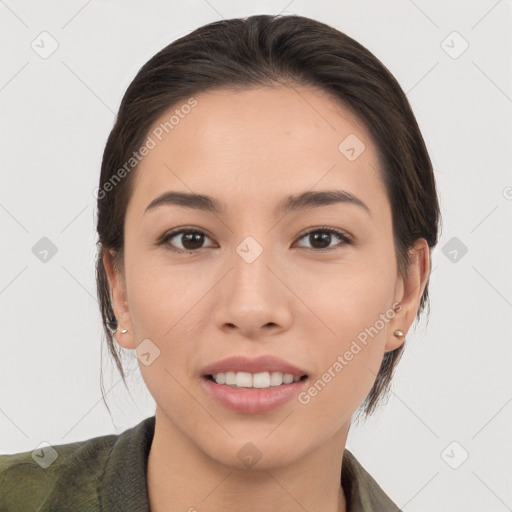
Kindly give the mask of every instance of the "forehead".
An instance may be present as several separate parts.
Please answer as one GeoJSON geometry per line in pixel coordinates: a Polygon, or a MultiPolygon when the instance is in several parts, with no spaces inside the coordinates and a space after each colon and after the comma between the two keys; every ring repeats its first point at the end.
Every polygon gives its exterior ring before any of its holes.
{"type": "Polygon", "coordinates": [[[192,102],[187,98],[165,111],[153,125],[148,133],[154,146],[142,160],[136,172],[134,196],[146,203],[166,190],[202,193],[232,201],[238,198],[258,197],[263,200],[313,189],[342,188],[359,196],[382,195],[383,191],[379,174],[376,148],[365,125],[346,107],[327,93],[311,87],[287,87],[279,86],[238,90],[228,89],[210,90],[195,96],[192,102]]]}

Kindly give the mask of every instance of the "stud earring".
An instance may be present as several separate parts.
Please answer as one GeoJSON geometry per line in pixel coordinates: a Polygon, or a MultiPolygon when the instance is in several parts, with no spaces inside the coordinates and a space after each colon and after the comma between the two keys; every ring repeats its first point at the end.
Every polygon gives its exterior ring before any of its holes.
{"type": "Polygon", "coordinates": [[[114,319],[108,322],[108,324],[107,324],[113,335],[114,333],[120,332],[121,334],[125,334],[127,331],[128,333],[127,329],[121,329],[117,322],[117,321],[114,317],[114,319]]]}
{"type": "Polygon", "coordinates": [[[394,332],[394,336],[398,338],[400,338],[404,337],[404,332],[401,330],[395,330],[394,332]]]}

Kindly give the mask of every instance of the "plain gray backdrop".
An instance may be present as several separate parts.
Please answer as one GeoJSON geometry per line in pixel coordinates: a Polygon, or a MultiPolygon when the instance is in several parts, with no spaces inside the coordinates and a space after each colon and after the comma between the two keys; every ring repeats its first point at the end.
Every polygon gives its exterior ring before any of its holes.
{"type": "Polygon", "coordinates": [[[364,44],[392,71],[408,95],[434,164],[443,217],[441,240],[433,254],[430,316],[409,333],[406,351],[396,373],[389,402],[363,425],[353,425],[347,445],[396,503],[406,511],[512,511],[511,476],[512,457],[511,316],[512,301],[511,266],[512,157],[511,3],[506,1],[437,2],[424,0],[339,2],[199,0],[184,2],[105,0],[56,2],[0,0],[2,73],[0,78],[2,127],[0,214],[1,229],[0,324],[0,453],[32,450],[43,441],[60,444],[123,431],[154,413],[154,403],[146,390],[131,351],[127,358],[131,395],[125,390],[106,353],[95,292],[95,197],[103,149],[123,93],[141,66],[158,50],[201,25],[221,19],[259,14],[301,14],[328,23],[364,44]],[[102,352],[105,386],[114,421],[102,402],[99,384],[102,352]]]}

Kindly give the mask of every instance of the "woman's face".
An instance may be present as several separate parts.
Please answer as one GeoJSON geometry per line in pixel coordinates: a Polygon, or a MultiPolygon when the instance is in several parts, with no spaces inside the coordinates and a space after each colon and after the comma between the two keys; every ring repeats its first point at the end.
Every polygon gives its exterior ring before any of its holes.
{"type": "Polygon", "coordinates": [[[424,285],[398,277],[395,257],[390,204],[380,177],[376,149],[365,127],[345,108],[315,88],[259,88],[245,91],[217,90],[197,95],[193,109],[175,105],[152,126],[150,149],[137,168],[125,221],[124,272],[115,278],[107,261],[117,317],[128,333],[116,337],[125,348],[136,348],[142,375],[157,405],[162,427],[181,435],[191,447],[226,465],[244,467],[246,454],[261,457],[259,468],[288,463],[322,446],[334,436],[346,436],[351,417],[374,383],[384,352],[399,347],[402,341],[392,335],[396,328],[406,332],[413,321],[424,285]],[[223,379],[235,379],[241,387],[213,382],[207,374],[232,372],[223,379]],[[173,200],[171,193],[209,196],[208,200],[173,200]],[[249,361],[231,361],[222,369],[210,367],[234,355],[249,361]],[[279,385],[281,373],[294,375],[297,382],[279,385]],[[249,365],[262,356],[272,356],[278,360],[261,359],[261,365],[249,365]],[[394,311],[392,305],[402,301],[402,311],[394,311]],[[320,192],[330,192],[331,196],[314,196],[320,192]],[[206,206],[219,206],[215,212],[206,206]]]}

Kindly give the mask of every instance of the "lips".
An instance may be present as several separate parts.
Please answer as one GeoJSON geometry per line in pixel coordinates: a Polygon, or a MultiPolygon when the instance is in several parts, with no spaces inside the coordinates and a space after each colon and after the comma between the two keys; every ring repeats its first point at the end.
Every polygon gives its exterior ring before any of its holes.
{"type": "Polygon", "coordinates": [[[245,356],[234,356],[209,364],[201,370],[201,384],[202,388],[209,398],[213,398],[221,406],[237,413],[252,414],[258,414],[265,413],[282,406],[289,402],[307,385],[308,377],[307,371],[273,355],[262,355],[255,358],[249,358],[245,356]]]}
{"type": "Polygon", "coordinates": [[[202,377],[209,377],[219,373],[236,372],[245,372],[255,374],[266,372],[279,372],[283,374],[289,374],[300,378],[307,375],[307,371],[273,355],[263,355],[255,358],[249,358],[245,356],[232,356],[222,360],[209,364],[201,370],[202,377]]]}

